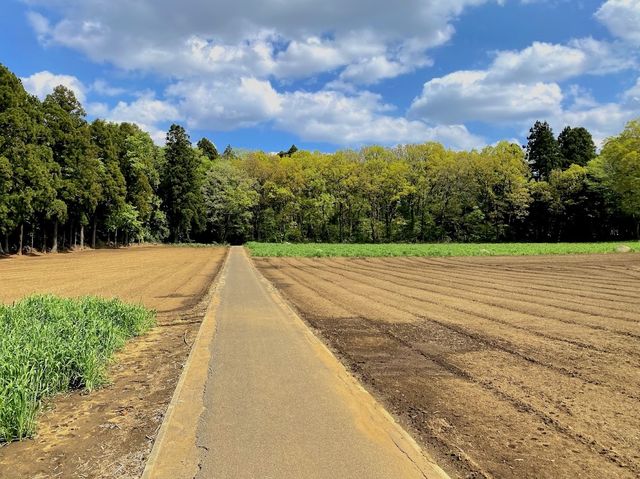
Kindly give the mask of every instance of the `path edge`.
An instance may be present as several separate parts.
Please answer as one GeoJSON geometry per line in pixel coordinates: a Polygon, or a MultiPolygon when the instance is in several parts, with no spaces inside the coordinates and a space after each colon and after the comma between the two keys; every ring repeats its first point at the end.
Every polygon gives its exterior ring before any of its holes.
{"type": "Polygon", "coordinates": [[[204,409],[204,400],[203,395],[211,359],[210,346],[214,338],[216,326],[216,312],[219,301],[219,294],[227,275],[231,249],[227,247],[227,252],[222,266],[215,277],[207,294],[208,304],[202,321],[188,357],[185,363],[171,400],[165,412],[162,424],[155,439],[153,447],[147,459],[141,479],[170,479],[193,478],[199,470],[199,452],[196,446],[196,432],[199,419],[204,409]],[[192,413],[195,407],[198,413],[192,413]]]}
{"type": "Polygon", "coordinates": [[[322,354],[338,367],[339,380],[350,390],[355,394],[365,398],[375,415],[379,415],[386,424],[386,430],[395,445],[413,464],[420,473],[427,479],[452,479],[449,475],[441,468],[430,454],[422,448],[414,438],[393,416],[380,401],[373,396],[349,370],[322,339],[318,337],[302,317],[297,308],[288,301],[274,284],[265,277],[256,265],[250,252],[243,248],[243,254],[247,256],[249,263],[260,280],[265,286],[275,301],[303,326],[307,339],[312,345],[320,350],[322,354]]]}

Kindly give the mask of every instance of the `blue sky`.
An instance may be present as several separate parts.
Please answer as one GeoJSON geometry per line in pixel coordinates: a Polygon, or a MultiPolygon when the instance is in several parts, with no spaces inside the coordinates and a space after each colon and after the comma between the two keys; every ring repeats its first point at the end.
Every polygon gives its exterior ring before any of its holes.
{"type": "Polygon", "coordinates": [[[205,0],[109,0],[5,0],[0,25],[0,61],[22,78],[25,88],[43,98],[58,83],[72,88],[81,99],[90,119],[97,117],[139,123],[161,144],[167,127],[175,121],[186,126],[194,141],[205,135],[218,145],[277,151],[294,143],[301,147],[326,151],[369,144],[415,143],[435,140],[455,149],[479,147],[504,139],[523,142],[534,120],[548,120],[557,132],[566,125],[588,127],[598,142],[620,131],[626,122],[640,116],[640,0],[575,1],[559,0],[406,0],[393,5],[386,0],[289,0],[236,0],[232,2],[205,0]]]}

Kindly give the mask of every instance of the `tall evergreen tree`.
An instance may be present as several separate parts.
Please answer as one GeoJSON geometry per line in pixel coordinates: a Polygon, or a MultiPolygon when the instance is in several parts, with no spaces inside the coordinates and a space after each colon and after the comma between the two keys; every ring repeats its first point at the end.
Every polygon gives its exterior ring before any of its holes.
{"type": "Polygon", "coordinates": [[[162,196],[168,219],[171,241],[176,242],[191,239],[191,233],[198,230],[202,227],[204,209],[201,188],[202,180],[199,176],[199,160],[191,145],[190,138],[182,126],[172,124],[167,134],[165,153],[165,163],[162,180],[162,196]]]}
{"type": "Polygon", "coordinates": [[[100,179],[102,194],[94,219],[92,233],[92,248],[96,246],[97,229],[99,219],[103,222],[115,212],[123,209],[126,199],[127,187],[125,178],[120,168],[119,151],[119,129],[118,125],[100,120],[95,120],[91,125],[91,137],[95,154],[101,163],[100,179]]]}
{"type": "Polygon", "coordinates": [[[277,155],[281,158],[288,157],[292,157],[298,150],[297,146],[294,144],[285,152],[286,151],[280,151],[277,155]]]}
{"type": "Polygon", "coordinates": [[[219,154],[215,145],[208,139],[203,137],[197,144],[197,146],[208,159],[212,161],[218,158],[219,154]]]}
{"type": "MultiPolygon", "coordinates": [[[[8,159],[4,156],[0,156],[0,234],[6,235],[10,229],[11,213],[11,206],[9,200],[9,194],[13,188],[13,177],[11,165],[8,159]]],[[[5,253],[2,242],[0,242],[0,254],[5,253]]]]}
{"type": "Polygon", "coordinates": [[[0,64],[0,158],[4,157],[3,175],[6,177],[3,183],[7,189],[0,192],[0,204],[5,204],[9,211],[0,227],[5,235],[5,249],[8,249],[8,235],[13,228],[17,227],[19,231],[18,253],[21,254],[24,242],[24,224],[30,223],[33,232],[36,222],[49,204],[55,199],[56,193],[55,187],[56,169],[51,160],[51,152],[47,145],[48,133],[43,123],[41,104],[36,98],[26,93],[19,79],[5,67],[0,64]],[[11,180],[7,177],[10,170],[11,180]]]}
{"type": "Polygon", "coordinates": [[[235,153],[233,149],[230,144],[228,144],[225,149],[223,153],[222,157],[226,159],[230,159],[234,157],[235,157],[235,153]]]}
{"type": "Polygon", "coordinates": [[[562,166],[562,159],[558,145],[551,128],[547,122],[537,121],[530,130],[530,134],[527,138],[528,142],[526,149],[527,153],[527,159],[532,171],[533,177],[537,180],[545,180],[549,178],[551,171],[562,166]]]}
{"type": "Polygon", "coordinates": [[[52,142],[53,158],[60,166],[62,173],[62,198],[67,205],[71,222],[69,244],[75,244],[75,232],[79,231],[80,246],[84,247],[84,237],[85,227],[94,214],[102,196],[100,177],[101,165],[95,155],[91,143],[91,133],[85,118],[85,112],[80,103],[73,92],[64,86],[58,86],[44,101],[46,120],[52,135],[52,142]]]}
{"type": "Polygon", "coordinates": [[[562,158],[562,165],[563,169],[567,169],[570,165],[575,164],[582,166],[586,166],[588,162],[596,157],[596,148],[592,136],[588,130],[582,127],[574,128],[568,126],[563,129],[558,138],[559,147],[562,158]]]}

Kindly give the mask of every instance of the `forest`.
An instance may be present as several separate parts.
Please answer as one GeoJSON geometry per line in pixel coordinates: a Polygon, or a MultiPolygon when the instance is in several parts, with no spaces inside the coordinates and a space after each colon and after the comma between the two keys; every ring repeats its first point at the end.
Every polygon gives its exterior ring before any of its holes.
{"type": "Polygon", "coordinates": [[[239,243],[250,240],[270,242],[347,242],[351,243],[420,242],[602,241],[640,238],[640,121],[631,121],[619,135],[607,139],[598,153],[590,132],[580,126],[565,127],[557,137],[546,121],[533,124],[525,146],[504,142],[473,151],[454,151],[434,142],[392,147],[372,146],[329,153],[302,151],[294,146],[277,154],[258,151],[238,151],[229,146],[220,154],[211,140],[203,137],[194,145],[183,126],[171,125],[164,146],[156,146],[149,134],[135,125],[101,120],[87,121],[85,111],[72,91],[60,85],[42,101],[26,92],[19,78],[0,64],[0,253],[53,252],[73,248],[126,245],[135,242],[202,242],[239,243]]]}

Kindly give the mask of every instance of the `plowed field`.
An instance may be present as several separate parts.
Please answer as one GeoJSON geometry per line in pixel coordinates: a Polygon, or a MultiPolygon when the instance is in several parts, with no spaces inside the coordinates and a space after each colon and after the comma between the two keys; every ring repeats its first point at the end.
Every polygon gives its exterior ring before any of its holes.
{"type": "Polygon", "coordinates": [[[618,255],[502,258],[416,259],[334,259],[256,258],[258,267],[345,362],[453,476],[515,478],[640,477],[640,254],[618,255]]]}
{"type": "Polygon", "coordinates": [[[34,292],[49,292],[66,296],[95,295],[110,297],[116,296],[127,301],[141,303],[158,311],[158,326],[149,333],[128,343],[116,356],[116,360],[110,371],[111,385],[88,394],[73,393],[55,398],[41,414],[37,436],[33,439],[0,447],[0,478],[120,478],[139,477],[155,436],[173,392],[208,302],[208,292],[226,254],[224,248],[192,248],[136,247],[122,250],[103,250],[33,257],[0,259],[0,301],[9,302],[34,292]]]}

